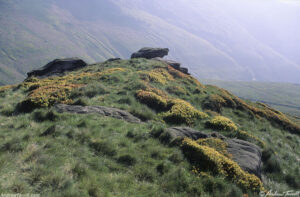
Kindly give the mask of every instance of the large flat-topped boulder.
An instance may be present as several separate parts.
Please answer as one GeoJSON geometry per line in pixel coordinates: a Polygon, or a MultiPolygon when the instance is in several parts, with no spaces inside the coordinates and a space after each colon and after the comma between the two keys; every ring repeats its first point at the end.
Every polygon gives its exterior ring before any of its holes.
{"type": "Polygon", "coordinates": [[[56,59],[44,66],[40,68],[27,73],[28,77],[34,76],[37,77],[48,77],[50,76],[64,73],[66,71],[71,71],[87,66],[87,63],[82,60],[78,58],[68,58],[66,59],[56,59]]]}
{"type": "Polygon", "coordinates": [[[139,50],[139,51],[132,54],[131,57],[132,58],[143,58],[150,59],[158,57],[162,58],[163,57],[167,55],[168,55],[169,51],[169,49],[167,48],[154,48],[146,47],[139,50]]]}
{"type": "Polygon", "coordinates": [[[254,144],[243,140],[226,138],[222,135],[215,133],[207,134],[193,129],[188,127],[173,127],[171,128],[165,129],[164,133],[169,136],[171,141],[177,138],[189,138],[195,140],[207,138],[218,138],[224,141],[227,145],[227,149],[228,153],[232,155],[232,160],[236,162],[242,169],[252,174],[254,174],[261,179],[261,171],[262,159],[261,161],[262,154],[260,148],[254,144]]]}

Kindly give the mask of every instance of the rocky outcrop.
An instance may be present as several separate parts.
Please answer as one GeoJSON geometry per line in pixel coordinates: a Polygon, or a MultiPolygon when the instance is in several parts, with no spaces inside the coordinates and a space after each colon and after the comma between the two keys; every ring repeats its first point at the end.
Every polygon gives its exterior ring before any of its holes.
{"type": "Polygon", "coordinates": [[[240,165],[242,169],[250,173],[254,174],[258,177],[261,178],[261,169],[262,159],[261,161],[262,154],[260,148],[254,144],[253,144],[249,142],[237,139],[226,139],[223,141],[227,142],[227,152],[231,154],[233,158],[232,159],[240,165]]]}
{"type": "Polygon", "coordinates": [[[175,69],[183,73],[190,75],[188,72],[188,69],[184,67],[181,67],[181,63],[171,60],[165,59],[158,57],[152,59],[158,61],[163,62],[169,65],[175,69]]]}
{"type": "Polygon", "coordinates": [[[101,106],[85,106],[71,105],[59,104],[54,107],[55,109],[58,113],[62,113],[67,112],[67,113],[86,114],[99,114],[99,115],[111,117],[124,120],[128,122],[135,123],[141,123],[141,120],[133,115],[126,111],[114,108],[107,107],[101,106]]]}
{"type": "Polygon", "coordinates": [[[167,48],[154,48],[146,47],[139,50],[139,51],[132,54],[131,57],[132,58],[143,58],[150,59],[158,57],[162,58],[163,57],[167,55],[168,55],[169,51],[169,49],[167,48]]]}
{"type": "Polygon", "coordinates": [[[109,58],[111,59],[107,59],[106,62],[111,62],[121,60],[121,58],[109,58]]]}
{"type": "Polygon", "coordinates": [[[177,138],[190,138],[194,140],[213,137],[219,138],[227,143],[227,149],[228,153],[232,155],[232,159],[237,162],[242,169],[252,174],[254,174],[261,179],[261,171],[262,159],[261,161],[262,154],[260,148],[254,144],[249,142],[237,139],[230,139],[223,136],[217,133],[208,134],[186,127],[172,127],[174,128],[169,128],[164,131],[164,134],[166,134],[170,137],[170,141],[171,141],[177,138]]]}
{"type": "Polygon", "coordinates": [[[56,59],[53,61],[44,66],[39,69],[35,70],[32,71],[27,73],[28,77],[34,76],[37,77],[48,77],[54,75],[58,75],[63,73],[66,71],[71,71],[76,70],[83,67],[87,66],[87,63],[80,59],[76,58],[69,58],[67,59],[56,59]]]}

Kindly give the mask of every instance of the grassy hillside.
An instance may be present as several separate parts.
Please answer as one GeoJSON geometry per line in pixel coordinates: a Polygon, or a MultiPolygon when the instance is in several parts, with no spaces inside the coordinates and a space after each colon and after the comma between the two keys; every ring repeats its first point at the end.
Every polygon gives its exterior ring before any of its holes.
{"type": "Polygon", "coordinates": [[[239,197],[243,195],[258,196],[258,191],[264,187],[265,191],[269,190],[286,191],[299,188],[299,166],[300,126],[288,119],[285,115],[262,104],[246,102],[224,90],[214,86],[204,86],[195,79],[159,62],[143,59],[135,59],[93,64],[61,77],[52,77],[43,79],[31,78],[17,85],[0,87],[0,193],[38,193],[42,196],[218,196],[239,197]],[[258,145],[263,151],[262,180],[240,169],[223,148],[227,144],[217,141],[208,142],[193,141],[187,138],[178,147],[175,143],[167,145],[168,137],[160,134],[164,129],[175,125],[188,126],[208,134],[214,131],[228,137],[246,140],[258,145]],[[113,107],[125,110],[141,119],[144,123],[129,123],[123,120],[92,114],[83,114],[57,113],[52,106],[56,103],[63,103],[71,105],[113,107]],[[190,163],[186,156],[189,150],[204,154],[207,162],[220,166],[220,169],[205,168],[197,168],[198,164],[190,163]]]}
{"type": "Polygon", "coordinates": [[[267,104],[283,112],[297,116],[300,116],[300,85],[296,84],[282,83],[260,82],[243,82],[229,81],[207,80],[199,80],[206,84],[213,84],[231,91],[231,92],[240,97],[246,99],[253,101],[262,102],[267,104]]]}
{"type": "MultiPolygon", "coordinates": [[[[92,0],[87,3],[82,0],[46,0],[42,1],[32,0],[19,1],[15,0],[10,1],[0,0],[0,70],[0,82],[7,84],[18,82],[25,78],[27,72],[44,64],[55,58],[77,56],[89,62],[102,61],[111,57],[127,57],[133,52],[145,46],[157,46],[173,48],[170,57],[179,61],[189,68],[200,78],[212,78],[226,80],[250,80],[254,79],[261,80],[299,82],[300,69],[297,52],[297,45],[289,45],[289,43],[298,43],[298,30],[288,36],[280,34],[280,29],[273,23],[271,27],[263,26],[268,18],[262,16],[260,22],[263,27],[255,29],[250,25],[257,24],[256,21],[247,21],[245,16],[241,17],[239,13],[248,8],[244,3],[236,9],[232,10],[235,0],[230,0],[231,4],[224,6],[222,2],[218,0],[212,1],[208,0],[184,2],[180,0],[172,1],[144,1],[136,0],[100,1],[92,0]],[[257,38],[262,32],[268,35],[268,42],[257,38]],[[282,47],[273,44],[277,38],[281,38],[282,47]]],[[[297,6],[293,10],[293,17],[286,14],[281,18],[282,13],[275,19],[276,14],[271,15],[272,21],[278,21],[278,25],[288,21],[290,23],[281,29],[294,31],[297,21],[288,19],[298,18],[297,6]]],[[[275,6],[267,6],[267,2],[263,3],[261,14],[281,8],[285,11],[291,8],[280,1],[276,1],[275,6]]]]}

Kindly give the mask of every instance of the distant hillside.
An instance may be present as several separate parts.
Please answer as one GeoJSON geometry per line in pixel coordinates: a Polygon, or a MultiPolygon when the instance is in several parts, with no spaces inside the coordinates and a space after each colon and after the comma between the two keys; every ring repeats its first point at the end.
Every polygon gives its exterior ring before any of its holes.
{"type": "Polygon", "coordinates": [[[226,89],[230,91],[239,97],[253,101],[262,102],[267,104],[283,112],[294,115],[300,116],[300,84],[278,83],[264,82],[260,82],[224,81],[216,80],[202,79],[200,81],[206,84],[212,84],[226,89]]]}
{"type": "Polygon", "coordinates": [[[297,54],[299,49],[297,44],[300,39],[296,29],[299,16],[300,6],[278,1],[267,2],[255,1],[248,5],[246,1],[229,0],[225,4],[220,0],[192,0],[187,3],[181,0],[152,1],[130,0],[85,1],[81,0],[26,0],[22,1],[14,0],[9,1],[0,0],[0,82],[5,84],[20,81],[25,77],[27,71],[41,66],[54,58],[78,56],[89,62],[95,62],[102,61],[110,57],[128,57],[130,53],[144,46],[162,46],[172,48],[170,56],[192,69],[194,75],[200,78],[210,78],[226,80],[257,80],[300,82],[300,61],[297,54]],[[250,19],[248,8],[254,10],[262,10],[256,16],[250,19]]]}

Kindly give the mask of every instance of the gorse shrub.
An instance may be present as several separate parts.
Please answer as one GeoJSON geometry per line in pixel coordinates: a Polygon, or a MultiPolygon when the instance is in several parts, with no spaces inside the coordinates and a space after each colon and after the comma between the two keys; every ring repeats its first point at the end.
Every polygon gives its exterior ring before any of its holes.
{"type": "Polygon", "coordinates": [[[162,113],[159,116],[164,120],[169,123],[176,124],[180,124],[184,123],[190,125],[197,119],[203,119],[208,118],[208,115],[196,109],[189,103],[183,100],[170,98],[163,96],[161,96],[153,92],[149,91],[140,90],[136,93],[136,97],[140,100],[139,101],[149,106],[150,107],[159,111],[167,111],[162,113]]]}
{"type": "Polygon", "coordinates": [[[210,120],[211,121],[206,122],[206,126],[209,128],[220,130],[231,131],[236,131],[238,129],[234,122],[228,118],[227,118],[223,116],[215,116],[215,117],[210,120]]]}
{"type": "Polygon", "coordinates": [[[248,112],[258,119],[265,118],[273,123],[274,125],[279,126],[285,129],[290,131],[291,133],[300,134],[300,126],[291,121],[287,116],[280,112],[271,108],[265,104],[261,103],[257,103],[256,105],[246,103],[246,102],[236,96],[225,90],[217,87],[215,86],[208,85],[207,87],[212,87],[217,90],[218,90],[219,93],[208,96],[203,103],[203,107],[204,107],[208,109],[220,112],[223,107],[225,107],[246,111],[248,112]]]}
{"type": "Polygon", "coordinates": [[[29,112],[36,108],[49,107],[57,103],[73,104],[72,97],[83,96],[92,97],[98,94],[101,94],[105,92],[105,88],[96,83],[89,85],[85,88],[83,88],[77,92],[73,92],[74,90],[84,86],[83,84],[78,84],[78,81],[86,81],[83,79],[88,79],[89,82],[92,78],[106,77],[104,76],[110,77],[113,73],[124,72],[127,70],[123,68],[112,68],[101,71],[103,72],[88,73],[90,72],[83,72],[77,75],[69,74],[62,77],[51,77],[43,79],[31,78],[24,81],[19,87],[27,89],[29,93],[28,97],[23,101],[19,103],[17,109],[21,112],[29,112]]]}
{"type": "Polygon", "coordinates": [[[156,110],[160,111],[165,110],[168,108],[168,104],[167,99],[166,99],[161,96],[156,94],[156,93],[148,91],[140,90],[136,93],[136,96],[140,102],[141,102],[156,110]]]}
{"type": "Polygon", "coordinates": [[[8,90],[12,89],[16,87],[15,85],[9,85],[5,86],[0,86],[0,93],[2,93],[8,90]]]}
{"type": "Polygon", "coordinates": [[[62,85],[50,85],[41,87],[34,90],[33,90],[25,100],[18,104],[17,109],[22,112],[29,112],[36,108],[46,107],[50,107],[56,103],[61,103],[70,104],[73,102],[70,98],[71,90],[79,87],[83,85],[75,84],[70,84],[66,85],[64,84],[62,85]]]}
{"type": "Polygon", "coordinates": [[[168,83],[167,82],[175,80],[173,78],[166,69],[162,68],[158,68],[150,71],[144,71],[140,72],[141,78],[142,79],[146,81],[152,82],[156,82],[164,85],[168,83]]]}
{"type": "Polygon", "coordinates": [[[207,146],[212,148],[219,152],[221,154],[229,158],[232,158],[232,156],[227,150],[227,146],[228,144],[222,140],[218,138],[207,138],[203,139],[200,139],[196,141],[199,145],[207,146]]]}
{"type": "Polygon", "coordinates": [[[180,124],[184,123],[190,125],[197,119],[203,119],[208,118],[208,115],[196,109],[189,103],[183,100],[179,99],[174,99],[170,101],[170,105],[172,106],[169,111],[166,112],[161,114],[162,118],[167,122],[175,124],[180,124]]]}
{"type": "Polygon", "coordinates": [[[181,146],[184,153],[194,164],[198,165],[200,169],[207,170],[217,174],[221,174],[238,185],[245,190],[251,190],[257,192],[261,191],[263,189],[263,185],[259,178],[252,174],[247,173],[241,169],[241,168],[237,163],[210,147],[198,144],[197,142],[187,138],[186,137],[183,141],[181,146]]]}

